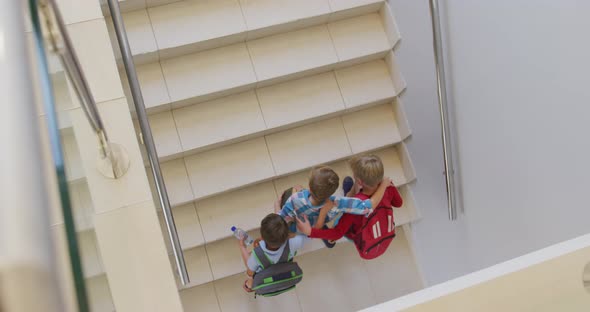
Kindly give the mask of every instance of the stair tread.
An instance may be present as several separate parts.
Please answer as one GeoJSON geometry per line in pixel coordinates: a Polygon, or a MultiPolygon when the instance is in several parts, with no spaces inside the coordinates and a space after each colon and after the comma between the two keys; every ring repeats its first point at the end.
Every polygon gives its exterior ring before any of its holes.
{"type": "MultiPolygon", "coordinates": [[[[173,211],[173,215],[179,239],[181,246],[192,246],[196,247],[202,245],[206,242],[202,234],[207,233],[202,230],[202,224],[199,220],[194,204],[190,203],[179,207],[175,207],[173,211]]],[[[160,223],[162,232],[166,236],[165,241],[168,250],[172,250],[168,237],[163,213],[159,212],[160,223]]]]}
{"type": "Polygon", "coordinates": [[[385,60],[376,60],[343,69],[299,79],[234,95],[211,101],[172,110],[172,114],[168,111],[149,116],[156,147],[161,160],[170,160],[260,136],[322,120],[387,101],[391,101],[402,90],[396,90],[385,60]]]}
{"type": "Polygon", "coordinates": [[[252,89],[329,71],[383,57],[393,47],[383,27],[378,13],[373,13],[368,15],[280,34],[190,54],[161,61],[162,74],[153,63],[137,67],[143,93],[159,95],[147,106],[150,113],[168,109],[191,105],[252,89]],[[166,103],[166,88],[171,99],[166,103]],[[232,75],[222,75],[226,72],[232,72],[232,75]],[[350,44],[360,40],[360,44],[350,44]]]}
{"type": "Polygon", "coordinates": [[[221,193],[273,178],[303,170],[318,164],[333,161],[351,156],[354,150],[356,153],[391,145],[400,142],[402,138],[397,127],[398,122],[390,104],[384,104],[369,109],[287,130],[262,137],[203,152],[184,158],[162,163],[162,171],[169,190],[172,205],[179,205],[190,201],[203,199],[221,193]],[[370,124],[354,130],[355,134],[348,137],[344,127],[355,127],[354,116],[368,117],[388,124],[370,124]],[[317,139],[318,132],[325,135],[328,140],[324,142],[317,139]],[[224,165],[217,169],[214,164],[224,165]],[[372,139],[363,140],[363,135],[372,139]]]}
{"type": "Polygon", "coordinates": [[[237,188],[243,185],[252,183],[252,181],[261,181],[274,177],[274,171],[264,138],[258,138],[256,139],[231,145],[185,158],[186,166],[195,198],[203,198],[222,191],[237,188]]]}
{"type": "MultiPolygon", "coordinates": [[[[173,152],[168,152],[160,153],[160,149],[158,148],[159,155],[168,156],[184,152],[189,152],[197,150],[204,147],[215,146],[229,140],[246,136],[266,130],[265,120],[260,109],[255,91],[248,91],[246,92],[237,94],[197,105],[190,106],[173,110],[173,123],[182,143],[182,148],[173,152]]],[[[164,141],[174,137],[174,135],[161,139],[164,141]]]]}
{"type": "Polygon", "coordinates": [[[333,159],[340,159],[351,155],[351,150],[341,118],[334,118],[320,123],[316,123],[294,129],[273,134],[266,137],[268,147],[274,166],[277,175],[281,175],[300,170],[304,168],[311,167],[315,164],[327,162],[333,159]],[[318,139],[321,135],[322,140],[318,139]]]}
{"type": "Polygon", "coordinates": [[[197,53],[162,61],[161,63],[166,84],[172,101],[176,102],[194,98],[203,97],[229,89],[256,84],[256,76],[250,60],[250,56],[245,42],[233,45],[197,53]],[[223,74],[231,71],[232,75],[225,75],[223,74]],[[201,79],[206,76],[209,79],[201,79]]]}
{"type": "Polygon", "coordinates": [[[320,25],[291,32],[279,34],[247,42],[249,52],[259,81],[264,81],[302,71],[337,63],[339,58],[335,52],[327,25],[320,25]]]}
{"type": "Polygon", "coordinates": [[[198,42],[202,42],[235,34],[244,34],[235,40],[242,41],[245,39],[246,24],[243,19],[241,8],[237,0],[217,0],[215,1],[182,1],[163,6],[160,6],[148,9],[154,36],[157,43],[158,48],[162,50],[189,45],[198,42]]]}
{"type": "Polygon", "coordinates": [[[378,13],[374,13],[357,17],[342,20],[334,22],[328,24],[329,31],[337,54],[340,61],[350,60],[356,58],[360,55],[368,55],[380,51],[391,49],[392,47],[387,39],[387,35],[381,21],[381,17],[378,13]],[[362,36],[352,36],[349,34],[362,34],[362,36]]]}
{"type": "Polygon", "coordinates": [[[340,111],[343,111],[345,108],[336,77],[334,72],[329,72],[257,89],[256,92],[267,128],[272,129],[340,111]]]}
{"type": "MultiPolygon", "coordinates": [[[[281,0],[260,0],[256,1],[232,0],[204,1],[172,1],[160,0],[164,5],[152,4],[147,7],[135,6],[135,10],[123,14],[134,60],[138,64],[171,58],[245,41],[301,29],[363,14],[379,11],[385,0],[353,1],[331,3],[327,0],[304,0],[296,2],[281,0]]],[[[109,20],[109,30],[113,32],[112,24],[109,20]]],[[[118,52],[116,57],[120,59],[118,52]]]]}

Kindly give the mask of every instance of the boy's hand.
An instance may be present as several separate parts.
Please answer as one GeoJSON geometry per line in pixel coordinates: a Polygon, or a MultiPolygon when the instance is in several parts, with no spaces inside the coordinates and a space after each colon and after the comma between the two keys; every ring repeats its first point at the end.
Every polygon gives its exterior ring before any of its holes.
{"type": "Polygon", "coordinates": [[[326,213],[331,210],[334,206],[334,201],[328,199],[321,208],[320,213],[326,213]]]}
{"type": "Polygon", "coordinates": [[[328,214],[331,209],[335,206],[335,203],[330,199],[328,199],[324,204],[320,210],[318,218],[313,228],[317,229],[321,229],[324,225],[328,214]]]}
{"type": "Polygon", "coordinates": [[[246,248],[246,244],[245,243],[246,237],[243,238],[238,240],[238,243],[240,247],[245,248],[246,248]]]}
{"type": "Polygon", "coordinates": [[[312,228],[307,216],[308,215],[303,215],[303,219],[302,219],[298,217],[296,218],[297,224],[297,229],[302,233],[303,233],[308,236],[312,234],[311,233],[312,228]]]}

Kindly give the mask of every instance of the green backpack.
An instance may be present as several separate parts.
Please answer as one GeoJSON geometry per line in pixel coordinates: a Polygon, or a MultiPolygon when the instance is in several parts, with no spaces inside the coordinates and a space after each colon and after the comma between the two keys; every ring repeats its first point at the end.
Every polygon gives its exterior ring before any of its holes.
{"type": "Polygon", "coordinates": [[[252,288],[255,292],[255,296],[259,295],[267,297],[279,295],[295,288],[297,283],[301,281],[303,276],[302,271],[298,264],[289,259],[290,251],[290,245],[288,241],[279,260],[277,263],[272,263],[269,258],[260,246],[254,248],[254,253],[255,257],[262,268],[262,270],[254,274],[252,288]]]}

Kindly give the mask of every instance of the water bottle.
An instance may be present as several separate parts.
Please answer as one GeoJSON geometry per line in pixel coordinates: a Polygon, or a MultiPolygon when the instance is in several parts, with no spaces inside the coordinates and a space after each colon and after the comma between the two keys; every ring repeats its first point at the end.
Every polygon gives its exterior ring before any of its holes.
{"type": "Polygon", "coordinates": [[[237,228],[234,226],[233,225],[231,229],[233,233],[233,234],[237,239],[241,240],[245,238],[244,242],[246,246],[248,246],[252,244],[254,240],[248,235],[246,231],[242,230],[241,228],[237,228]]]}

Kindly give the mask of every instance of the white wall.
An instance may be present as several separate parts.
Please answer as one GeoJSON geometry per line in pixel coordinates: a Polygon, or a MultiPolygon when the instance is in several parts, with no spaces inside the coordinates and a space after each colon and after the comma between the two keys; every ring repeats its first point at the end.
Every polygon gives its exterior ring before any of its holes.
{"type": "Polygon", "coordinates": [[[453,99],[456,110],[458,141],[461,160],[465,210],[472,263],[476,268],[490,265],[590,231],[590,212],[587,189],[590,185],[590,93],[588,73],[590,69],[590,43],[588,39],[590,2],[581,0],[543,1],[475,1],[447,0],[448,50],[453,99]]]}
{"type": "Polygon", "coordinates": [[[425,280],[429,284],[438,283],[469,272],[467,245],[464,221],[450,222],[447,217],[446,194],[441,140],[440,117],[438,107],[432,43],[432,35],[428,1],[389,0],[389,2],[402,36],[402,40],[395,53],[403,75],[407,82],[407,88],[401,98],[412,129],[412,136],[407,145],[413,161],[418,179],[412,189],[416,198],[418,208],[422,215],[422,219],[412,225],[415,242],[415,252],[425,280]]]}
{"type": "Polygon", "coordinates": [[[446,46],[451,104],[455,106],[458,151],[463,185],[465,214],[460,216],[460,221],[452,223],[446,220],[446,210],[432,49],[431,27],[427,0],[413,1],[389,0],[402,33],[402,45],[397,54],[409,87],[402,97],[414,132],[409,147],[418,178],[414,193],[424,219],[413,226],[419,263],[428,282],[432,284],[527,253],[590,231],[590,211],[586,187],[590,186],[590,92],[588,74],[590,70],[590,41],[586,40],[590,22],[590,2],[569,0],[559,1],[471,1],[455,0],[439,1],[445,5],[442,18],[446,24],[446,46]]]}

